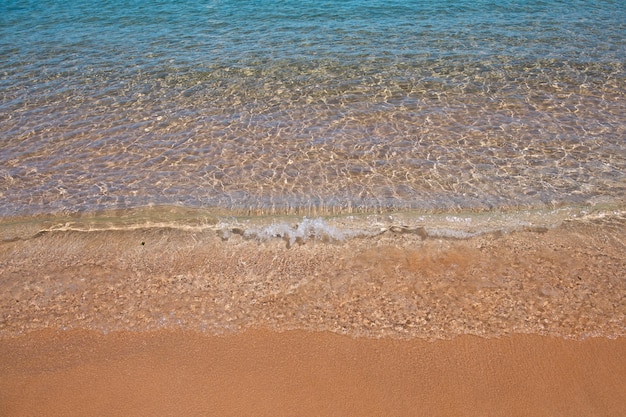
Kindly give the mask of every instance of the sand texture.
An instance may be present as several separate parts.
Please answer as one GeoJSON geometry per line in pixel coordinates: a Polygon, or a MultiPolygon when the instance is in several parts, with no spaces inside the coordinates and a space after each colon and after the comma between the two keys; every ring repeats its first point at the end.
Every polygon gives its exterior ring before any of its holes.
{"type": "Polygon", "coordinates": [[[554,229],[532,229],[509,233],[493,233],[463,240],[426,237],[413,230],[388,231],[381,235],[330,242],[315,240],[290,246],[282,239],[262,240],[248,239],[234,233],[227,239],[211,231],[197,232],[164,228],[98,231],[93,232],[63,231],[42,233],[30,238],[0,242],[0,335],[9,336],[40,329],[89,329],[98,331],[180,329],[202,331],[212,334],[226,334],[260,326],[277,330],[301,329],[332,332],[354,336],[439,339],[468,334],[491,337],[517,333],[550,335],[580,339],[591,336],[617,337],[626,335],[626,221],[624,217],[566,222],[554,229]]]}
{"type": "Polygon", "coordinates": [[[0,244],[0,416],[324,416],[626,416],[626,223],[623,218],[602,218],[583,221],[568,221],[553,229],[531,229],[460,239],[438,238],[399,228],[379,235],[334,242],[317,240],[288,244],[282,239],[257,240],[234,233],[226,237],[210,231],[198,232],[166,228],[96,231],[60,231],[41,233],[27,239],[4,239],[0,244]]]}
{"type": "Polygon", "coordinates": [[[0,341],[0,414],[4,416],[275,416],[559,416],[626,416],[626,398],[623,394],[626,380],[626,339],[611,340],[602,338],[577,341],[537,336],[518,336],[490,339],[469,336],[431,342],[422,340],[357,339],[325,332],[283,332],[254,331],[228,336],[208,336],[191,332],[113,333],[105,336],[84,331],[62,332],[42,331],[14,339],[0,341]]]}

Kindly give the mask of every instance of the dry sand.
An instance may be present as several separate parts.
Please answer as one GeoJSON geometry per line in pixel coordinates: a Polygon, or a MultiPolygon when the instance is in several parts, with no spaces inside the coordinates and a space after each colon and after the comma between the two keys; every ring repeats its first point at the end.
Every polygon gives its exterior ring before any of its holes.
{"type": "Polygon", "coordinates": [[[593,338],[582,341],[527,335],[490,339],[468,336],[436,341],[351,338],[326,332],[293,331],[280,333],[256,330],[230,336],[209,336],[191,332],[112,333],[107,335],[83,331],[62,332],[44,331],[0,341],[0,415],[5,416],[431,416],[626,416],[626,339],[593,338]]]}

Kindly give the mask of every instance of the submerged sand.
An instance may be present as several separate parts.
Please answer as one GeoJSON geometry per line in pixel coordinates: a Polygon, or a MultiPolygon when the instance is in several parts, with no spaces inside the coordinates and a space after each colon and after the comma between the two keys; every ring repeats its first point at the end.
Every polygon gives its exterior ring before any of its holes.
{"type": "Polygon", "coordinates": [[[492,233],[465,239],[430,237],[417,230],[397,228],[376,236],[360,237],[333,242],[315,240],[292,244],[281,239],[257,240],[233,232],[228,237],[210,230],[198,231],[164,228],[93,231],[53,231],[0,243],[0,336],[8,337],[40,329],[89,329],[103,332],[133,330],[185,329],[213,334],[226,334],[259,327],[282,331],[292,329],[327,331],[354,336],[441,339],[468,334],[490,337],[521,333],[557,336],[579,339],[591,336],[618,337],[626,334],[626,220],[622,217],[567,221],[557,227],[492,233]]]}
{"type": "Polygon", "coordinates": [[[480,416],[626,416],[626,398],[623,394],[626,380],[626,339],[595,338],[579,341],[541,336],[521,335],[492,339],[467,336],[437,341],[352,338],[325,332],[288,331],[284,333],[253,331],[227,336],[209,336],[192,332],[169,331],[103,334],[83,331],[56,332],[43,331],[0,341],[0,414],[4,416],[185,416],[480,416]]]}

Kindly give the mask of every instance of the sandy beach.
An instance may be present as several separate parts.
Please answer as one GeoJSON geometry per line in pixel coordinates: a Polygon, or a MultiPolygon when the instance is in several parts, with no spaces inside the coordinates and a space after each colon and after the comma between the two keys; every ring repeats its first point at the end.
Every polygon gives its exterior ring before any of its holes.
{"type": "Polygon", "coordinates": [[[261,241],[234,233],[227,239],[212,230],[194,231],[166,228],[88,231],[50,231],[22,239],[6,240],[0,243],[0,336],[14,336],[37,330],[54,329],[107,331],[180,329],[219,334],[255,329],[327,331],[350,336],[443,339],[468,334],[484,337],[498,337],[517,333],[567,337],[580,339],[592,336],[617,337],[626,335],[625,220],[622,216],[565,222],[558,227],[479,235],[465,240],[425,236],[418,230],[396,228],[376,236],[326,242],[315,240],[290,245],[279,237],[261,241]]]}
{"type": "Polygon", "coordinates": [[[626,339],[594,338],[582,341],[524,335],[492,339],[467,336],[431,342],[422,340],[356,339],[324,332],[295,331],[280,333],[258,330],[227,336],[209,336],[191,332],[114,333],[106,335],[82,331],[62,332],[44,331],[0,342],[0,413],[4,416],[192,416],[342,416],[612,416],[626,415],[626,400],[623,395],[626,378],[626,339]]]}
{"type": "Polygon", "coordinates": [[[551,0],[517,2],[469,1],[152,1],[23,1],[0,1],[0,417],[143,416],[626,417],[626,2],[596,0],[571,2],[551,0]]]}
{"type": "Polygon", "coordinates": [[[0,252],[0,416],[349,416],[626,416],[625,382],[626,376],[624,222],[622,218],[571,221],[552,229],[532,229],[460,239],[434,238],[409,230],[390,230],[379,236],[336,242],[307,242],[290,246],[280,239],[260,241],[234,234],[228,240],[212,232],[159,229],[45,232],[27,239],[4,240],[0,252]]]}

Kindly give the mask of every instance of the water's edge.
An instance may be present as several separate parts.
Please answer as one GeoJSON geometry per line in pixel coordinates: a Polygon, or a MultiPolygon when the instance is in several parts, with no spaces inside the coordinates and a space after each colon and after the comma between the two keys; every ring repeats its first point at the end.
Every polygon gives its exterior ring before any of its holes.
{"type": "Polygon", "coordinates": [[[463,239],[490,233],[507,233],[523,230],[544,230],[554,228],[566,221],[616,217],[624,217],[626,208],[619,204],[606,204],[601,206],[570,206],[547,209],[531,209],[509,210],[428,212],[414,210],[377,212],[327,214],[307,216],[289,215],[258,215],[222,209],[201,209],[172,206],[157,206],[66,215],[58,214],[32,216],[20,216],[0,218],[0,241],[27,240],[46,232],[77,231],[86,232],[135,230],[140,229],[173,229],[195,232],[213,231],[225,241],[233,234],[262,241],[274,238],[306,240],[341,241],[357,237],[375,236],[385,232],[412,233],[424,238],[450,238],[463,239]]]}
{"type": "Polygon", "coordinates": [[[623,212],[593,212],[577,218],[570,217],[550,227],[523,226],[511,231],[500,230],[471,235],[437,235],[425,226],[403,226],[404,221],[388,224],[373,234],[346,235],[349,228],[338,229],[334,225],[339,219],[315,219],[240,228],[220,225],[219,219],[192,227],[164,227],[153,225],[114,228],[104,221],[106,227],[82,229],[70,225],[40,232],[25,239],[4,239],[0,243],[0,337],[10,337],[40,329],[88,329],[106,332],[124,330],[188,329],[214,334],[238,332],[251,328],[322,330],[359,337],[380,337],[445,339],[464,334],[492,337],[521,333],[580,339],[592,336],[615,337],[626,336],[626,259],[626,217],[623,212]]]}

